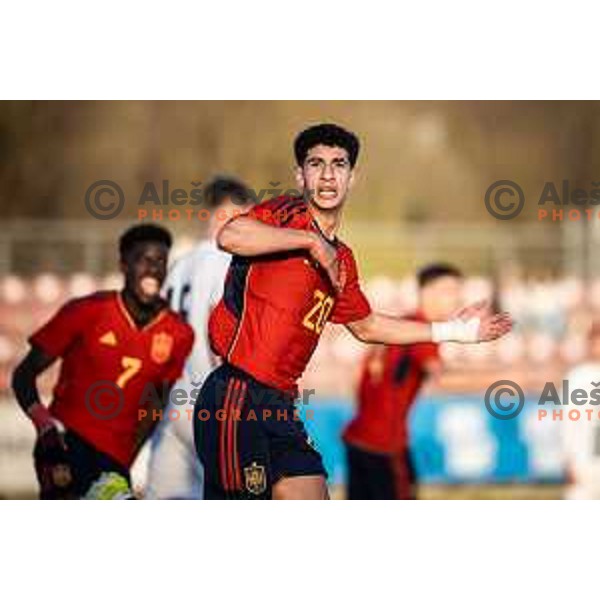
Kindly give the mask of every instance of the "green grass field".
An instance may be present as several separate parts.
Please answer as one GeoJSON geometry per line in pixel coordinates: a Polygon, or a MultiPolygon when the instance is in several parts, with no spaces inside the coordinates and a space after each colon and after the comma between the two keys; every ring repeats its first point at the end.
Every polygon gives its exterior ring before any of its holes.
{"type": "MultiPolygon", "coordinates": [[[[541,500],[560,500],[563,496],[563,486],[557,485],[505,484],[507,485],[432,485],[420,486],[418,493],[418,499],[423,500],[541,500]]],[[[343,486],[338,486],[329,490],[333,500],[345,500],[345,491],[343,486]]]]}

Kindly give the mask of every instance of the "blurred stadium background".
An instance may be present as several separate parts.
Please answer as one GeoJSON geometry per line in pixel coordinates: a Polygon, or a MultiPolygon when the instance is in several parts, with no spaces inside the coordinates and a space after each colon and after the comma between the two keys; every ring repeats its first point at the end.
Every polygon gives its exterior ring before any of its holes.
{"type": "MultiPolygon", "coordinates": [[[[35,490],[31,458],[33,429],[17,410],[9,388],[11,371],[26,349],[26,337],[68,298],[119,285],[115,240],[124,228],[137,220],[138,199],[146,181],[186,190],[218,173],[236,174],[257,190],[294,188],[291,145],[295,132],[313,122],[335,121],[359,133],[364,146],[356,182],[341,233],[354,247],[370,298],[376,306],[397,313],[411,310],[415,301],[414,270],[433,260],[453,261],[469,274],[465,301],[489,297],[518,321],[514,333],[501,341],[475,348],[447,344],[442,351],[449,370],[438,388],[427,387],[412,415],[412,440],[423,497],[560,497],[566,473],[555,423],[538,424],[530,403],[518,419],[500,422],[490,418],[483,405],[483,392],[494,380],[509,379],[518,382],[533,398],[548,380],[559,382],[570,368],[587,357],[586,333],[592,318],[600,313],[600,259],[595,251],[599,221],[537,221],[537,201],[546,181],[569,180],[573,188],[592,189],[600,156],[600,104],[592,102],[0,102],[0,199],[4,224],[0,236],[0,497],[32,497],[35,490]],[[517,181],[527,197],[523,213],[513,221],[494,220],[485,208],[484,196],[489,184],[502,179],[517,181]],[[87,214],[83,198],[88,187],[97,180],[117,181],[126,194],[125,208],[116,220],[100,221],[87,214]]],[[[342,328],[329,327],[303,381],[304,387],[317,390],[314,421],[309,425],[327,460],[333,483],[343,489],[344,471],[339,433],[352,411],[354,383],[363,350],[342,328]]],[[[201,220],[162,220],[176,235],[175,257],[204,234],[201,220]]],[[[49,393],[56,371],[43,378],[42,389],[49,393]]]]}

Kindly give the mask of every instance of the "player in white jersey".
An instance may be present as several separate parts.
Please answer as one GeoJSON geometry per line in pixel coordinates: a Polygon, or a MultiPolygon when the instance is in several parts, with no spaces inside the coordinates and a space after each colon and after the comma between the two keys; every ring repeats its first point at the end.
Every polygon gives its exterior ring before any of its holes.
{"type": "Polygon", "coordinates": [[[179,313],[193,328],[195,333],[195,343],[186,363],[181,379],[173,386],[168,406],[163,412],[163,420],[153,437],[145,497],[149,499],[202,499],[202,469],[195,451],[193,437],[193,402],[206,377],[218,363],[210,349],[208,337],[208,320],[210,312],[222,296],[225,277],[229,266],[231,255],[218,249],[215,239],[220,229],[227,220],[236,213],[247,211],[251,205],[251,197],[247,188],[240,182],[232,178],[218,177],[209,184],[204,191],[204,207],[210,211],[207,238],[176,262],[167,277],[164,286],[171,308],[179,313]]]}
{"type": "Polygon", "coordinates": [[[594,398],[598,394],[600,378],[600,323],[595,323],[591,329],[589,337],[589,356],[588,360],[570,371],[565,378],[569,381],[569,393],[572,394],[575,389],[584,389],[587,393],[587,404],[580,406],[571,404],[563,406],[564,412],[562,427],[563,446],[569,483],[565,493],[565,499],[600,499],[600,428],[599,407],[594,398]],[[578,409],[581,416],[577,421],[568,419],[566,413],[573,409],[578,409]],[[593,390],[597,391],[590,396],[593,390]],[[590,413],[585,412],[591,409],[590,413]]]}

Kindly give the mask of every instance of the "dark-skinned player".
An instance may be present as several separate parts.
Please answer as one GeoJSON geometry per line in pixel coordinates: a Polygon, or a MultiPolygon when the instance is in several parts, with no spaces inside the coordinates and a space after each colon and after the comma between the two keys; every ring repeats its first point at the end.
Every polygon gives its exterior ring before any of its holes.
{"type": "Polygon", "coordinates": [[[119,240],[120,265],[125,281],[122,291],[102,291],[67,302],[52,319],[29,338],[31,349],[14,372],[12,384],[18,403],[35,426],[37,437],[34,452],[34,461],[42,499],[123,499],[131,497],[130,467],[161,415],[158,411],[167,401],[170,388],[180,374],[193,342],[193,330],[171,311],[159,293],[166,274],[168,256],[172,241],[167,229],[151,225],[138,225],[126,231],[119,240]],[[59,378],[48,408],[41,402],[35,379],[58,359],[62,360],[59,378]]]}

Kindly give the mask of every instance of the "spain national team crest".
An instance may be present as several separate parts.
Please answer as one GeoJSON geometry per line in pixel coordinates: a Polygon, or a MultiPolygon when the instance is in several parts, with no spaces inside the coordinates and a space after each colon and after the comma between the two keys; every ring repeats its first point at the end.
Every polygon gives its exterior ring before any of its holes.
{"type": "Polygon", "coordinates": [[[51,476],[53,485],[60,488],[64,488],[70,485],[72,481],[72,477],[70,469],[68,465],[62,464],[57,464],[52,466],[51,471],[51,476]]]}
{"type": "Polygon", "coordinates": [[[151,357],[154,362],[161,364],[167,362],[171,355],[173,344],[173,336],[163,332],[154,335],[152,339],[151,352],[151,357]]]}
{"type": "Polygon", "coordinates": [[[254,462],[250,466],[244,468],[245,486],[248,492],[254,495],[259,495],[265,492],[267,484],[265,467],[254,462]]]}

